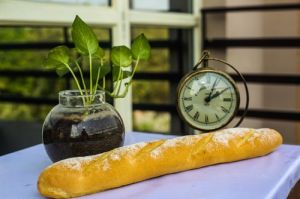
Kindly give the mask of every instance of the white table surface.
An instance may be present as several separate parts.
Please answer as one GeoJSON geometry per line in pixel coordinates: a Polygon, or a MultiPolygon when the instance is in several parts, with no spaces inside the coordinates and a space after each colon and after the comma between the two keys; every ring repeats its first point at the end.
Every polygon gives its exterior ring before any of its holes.
{"type": "MultiPolygon", "coordinates": [[[[200,198],[211,199],[281,199],[286,198],[290,190],[300,178],[300,146],[286,145],[282,145],[278,150],[266,156],[232,163],[221,164],[175,174],[171,174],[118,188],[91,195],[80,197],[86,199],[178,199],[186,198],[189,199],[198,199],[200,198]]],[[[0,156],[0,198],[7,199],[33,199],[42,198],[37,191],[36,187],[36,183],[39,173],[47,166],[51,163],[42,145],[38,145],[23,150],[2,156],[0,156]]],[[[156,134],[134,133],[127,133],[125,144],[135,143],[141,141],[147,141],[155,139],[173,137],[156,134]]]]}

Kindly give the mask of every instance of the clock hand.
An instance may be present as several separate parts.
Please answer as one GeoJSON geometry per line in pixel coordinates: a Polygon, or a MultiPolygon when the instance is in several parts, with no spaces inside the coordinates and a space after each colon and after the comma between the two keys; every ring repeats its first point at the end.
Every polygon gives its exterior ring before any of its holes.
{"type": "Polygon", "coordinates": [[[224,89],[220,92],[218,91],[213,95],[211,96],[210,100],[211,100],[217,97],[230,88],[228,87],[224,89]]]}
{"type": "Polygon", "coordinates": [[[205,102],[209,102],[211,100],[211,96],[213,92],[215,89],[215,88],[218,78],[214,81],[214,82],[210,92],[209,94],[210,95],[205,98],[205,102]]]}

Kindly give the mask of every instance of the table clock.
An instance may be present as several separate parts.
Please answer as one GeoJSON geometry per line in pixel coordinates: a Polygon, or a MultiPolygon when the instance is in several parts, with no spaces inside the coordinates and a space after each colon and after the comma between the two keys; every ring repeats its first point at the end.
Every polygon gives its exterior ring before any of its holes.
{"type": "Polygon", "coordinates": [[[202,56],[197,64],[193,67],[193,71],[184,76],[181,80],[177,88],[177,110],[181,118],[191,127],[204,132],[207,131],[213,131],[227,126],[237,115],[240,105],[240,93],[235,81],[225,72],[208,65],[208,61],[216,61],[228,66],[234,70],[242,80],[246,93],[246,105],[240,119],[235,126],[236,127],[240,125],[244,118],[247,112],[249,103],[249,94],[247,84],[245,79],[239,71],[232,65],[222,60],[210,57],[210,53],[208,51],[204,51],[202,56]]]}

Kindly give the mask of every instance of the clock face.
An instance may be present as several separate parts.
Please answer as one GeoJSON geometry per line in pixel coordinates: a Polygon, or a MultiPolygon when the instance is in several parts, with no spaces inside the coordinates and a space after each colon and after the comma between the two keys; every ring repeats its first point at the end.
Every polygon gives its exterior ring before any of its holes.
{"type": "Polygon", "coordinates": [[[233,118],[239,105],[239,93],[231,78],[228,76],[216,71],[212,71],[202,71],[196,72],[191,75],[184,80],[180,85],[178,92],[178,100],[177,104],[178,110],[180,114],[186,122],[188,122],[191,126],[200,130],[213,130],[218,129],[228,124],[233,118]]]}

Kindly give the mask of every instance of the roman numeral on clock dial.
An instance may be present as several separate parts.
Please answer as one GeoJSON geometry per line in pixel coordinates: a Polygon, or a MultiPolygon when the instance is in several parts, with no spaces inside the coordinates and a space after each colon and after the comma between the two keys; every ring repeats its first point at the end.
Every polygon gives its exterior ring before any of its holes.
{"type": "Polygon", "coordinates": [[[194,114],[193,118],[195,121],[198,120],[199,116],[199,112],[198,111],[194,114]]]}
{"type": "Polygon", "coordinates": [[[216,113],[215,115],[218,122],[220,119],[218,115],[216,113]]]}
{"type": "Polygon", "coordinates": [[[187,101],[191,101],[192,99],[192,97],[184,97],[183,100],[187,101]]]}
{"type": "Polygon", "coordinates": [[[223,101],[226,102],[231,102],[232,100],[232,98],[223,98],[223,101]]]}
{"type": "Polygon", "coordinates": [[[205,123],[208,123],[209,121],[208,115],[205,115],[205,123]]]}
{"type": "Polygon", "coordinates": [[[189,112],[193,109],[193,105],[188,105],[190,106],[185,107],[185,109],[188,113],[189,112]]]}
{"type": "Polygon", "coordinates": [[[225,113],[229,113],[229,110],[222,106],[221,107],[222,111],[225,113]]]}

